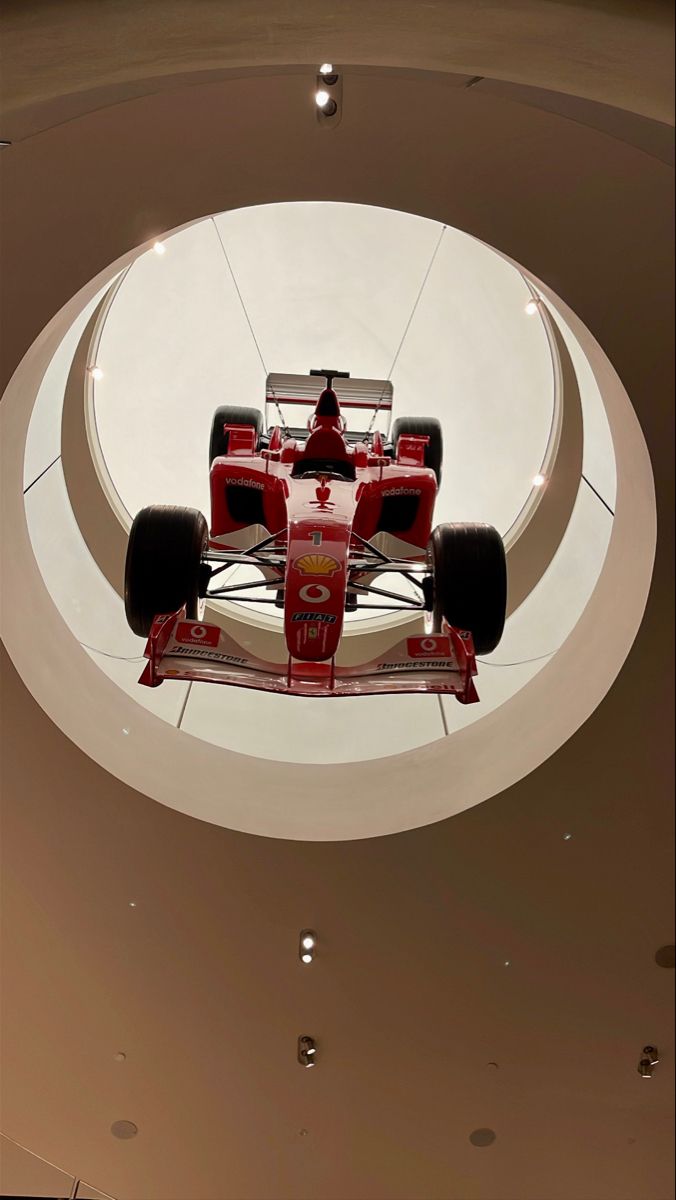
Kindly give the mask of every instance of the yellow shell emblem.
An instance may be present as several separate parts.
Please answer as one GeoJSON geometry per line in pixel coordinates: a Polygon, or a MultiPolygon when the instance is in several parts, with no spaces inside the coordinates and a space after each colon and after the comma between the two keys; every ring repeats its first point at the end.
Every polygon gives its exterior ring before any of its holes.
{"type": "Polygon", "coordinates": [[[330,576],[340,569],[340,563],[334,558],[325,554],[309,553],[295,560],[294,565],[297,570],[302,574],[308,576],[330,576]]]}

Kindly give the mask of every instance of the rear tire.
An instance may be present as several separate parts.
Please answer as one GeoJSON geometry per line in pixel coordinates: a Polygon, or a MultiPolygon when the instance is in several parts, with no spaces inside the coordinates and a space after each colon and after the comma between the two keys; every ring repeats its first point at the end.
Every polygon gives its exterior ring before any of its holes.
{"type": "Polygon", "coordinates": [[[428,555],[433,581],[433,623],[436,630],[440,630],[442,618],[457,629],[471,631],[477,654],[488,654],[496,648],[501,638],[506,617],[507,578],[504,546],[500,535],[492,526],[476,524],[442,524],[433,530],[428,546],[428,555]]]}
{"type": "Polygon", "coordinates": [[[213,417],[209,449],[209,467],[217,456],[227,454],[229,435],[222,430],[225,424],[241,425],[254,428],[256,432],[256,448],[264,431],[264,420],[263,415],[258,409],[246,407],[228,406],[218,407],[213,417]]]}
{"type": "Polygon", "coordinates": [[[201,558],[208,545],[208,525],[202,513],[192,508],[156,505],[142,509],[133,520],[128,543],[125,571],[125,608],[128,624],[135,634],[147,637],[156,616],[175,612],[185,606],[188,619],[198,619],[201,558]]]}
{"type": "Polygon", "coordinates": [[[404,417],[396,419],[392,428],[391,439],[394,449],[395,459],[398,452],[397,443],[400,436],[405,435],[426,436],[430,439],[424,450],[424,465],[435,472],[438,485],[440,482],[443,457],[443,440],[440,422],[434,418],[421,418],[404,417]]]}

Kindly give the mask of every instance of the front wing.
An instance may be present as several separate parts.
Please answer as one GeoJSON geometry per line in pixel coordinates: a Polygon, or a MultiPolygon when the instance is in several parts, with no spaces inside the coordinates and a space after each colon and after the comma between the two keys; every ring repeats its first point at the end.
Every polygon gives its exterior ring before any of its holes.
{"type": "Polygon", "coordinates": [[[220,626],[187,620],[183,611],[155,618],[144,653],[148,661],[138,683],[152,687],[158,686],[166,679],[219,683],[292,695],[322,697],[402,693],[429,693],[453,695],[462,703],[474,703],[479,699],[474,683],[477,670],[471,634],[445,625],[442,633],[403,638],[378,658],[353,666],[336,666],[333,662],[311,663],[290,658],[286,663],[269,662],[255,657],[220,626]]]}

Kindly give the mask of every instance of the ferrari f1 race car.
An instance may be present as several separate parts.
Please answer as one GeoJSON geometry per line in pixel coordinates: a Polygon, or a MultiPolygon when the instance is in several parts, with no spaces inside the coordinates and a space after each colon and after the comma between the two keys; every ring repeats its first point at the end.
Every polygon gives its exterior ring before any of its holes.
{"type": "Polygon", "coordinates": [[[476,701],[476,655],[495,650],[503,631],[506,602],[506,562],[501,536],[489,525],[432,523],[442,466],[442,432],[437,419],[400,417],[390,428],[393,389],[390,382],[351,379],[347,373],[321,369],[307,375],[269,375],[266,387],[266,420],[257,408],[222,406],[214,414],[209,448],[211,523],[196,509],[167,506],[144,507],[133,520],[126,557],[125,608],[131,630],[146,638],[147,664],[139,682],[152,688],[167,679],[205,681],[304,696],[336,696],[402,692],[453,693],[463,704],[476,701]],[[283,612],[283,639],[267,636],[265,657],[244,624],[203,617],[208,599],[270,604],[283,612]],[[365,638],[342,639],[345,613],[364,608],[420,614],[405,631],[388,622],[365,638]],[[243,565],[257,569],[253,582],[229,582],[228,573],[243,565]],[[386,586],[395,572],[409,581],[409,597],[386,586]],[[372,649],[368,662],[354,662],[355,650],[366,641],[372,649]],[[304,426],[296,415],[304,409],[311,410],[304,426]]]}

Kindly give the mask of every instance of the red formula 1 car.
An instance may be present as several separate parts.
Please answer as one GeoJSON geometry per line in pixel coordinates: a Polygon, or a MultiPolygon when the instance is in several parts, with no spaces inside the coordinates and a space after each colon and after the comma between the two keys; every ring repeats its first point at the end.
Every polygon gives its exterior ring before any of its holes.
{"type": "Polygon", "coordinates": [[[142,683],[154,687],[167,678],[215,682],[305,696],[331,696],[400,692],[452,693],[463,703],[475,701],[476,653],[490,653],[499,642],[505,621],[506,571],[503,541],[491,525],[431,524],[442,465],[442,434],[437,419],[400,417],[389,432],[393,388],[389,382],[350,379],[346,373],[322,370],[306,376],[270,375],[266,386],[266,411],[275,417],[266,422],[258,409],[223,406],[214,415],[210,445],[211,528],[198,510],[165,506],[144,508],[132,523],[126,560],[125,603],[131,630],[148,638],[142,683]],[[283,611],[284,640],[278,639],[279,653],[263,655],[251,636],[231,633],[233,623],[202,620],[208,598],[268,603],[283,611]],[[340,653],[345,611],[363,608],[421,613],[414,637],[388,625],[391,640],[370,637],[371,657],[365,662],[352,661],[361,639],[352,639],[352,653],[340,653]],[[257,568],[255,582],[229,583],[227,574],[239,565],[257,568]],[[403,575],[410,585],[410,598],[386,587],[393,573],[403,575]],[[287,414],[312,409],[304,428],[287,414]]]}

